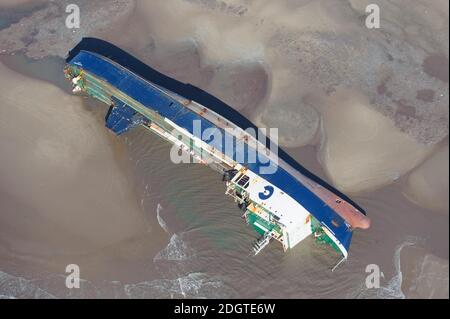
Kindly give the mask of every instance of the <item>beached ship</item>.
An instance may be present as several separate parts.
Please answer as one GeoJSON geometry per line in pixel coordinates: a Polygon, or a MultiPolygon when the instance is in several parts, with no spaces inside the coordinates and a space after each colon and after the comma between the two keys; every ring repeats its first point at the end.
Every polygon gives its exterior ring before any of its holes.
{"type": "Polygon", "coordinates": [[[343,256],[342,261],[347,259],[353,232],[356,228],[368,229],[370,222],[363,210],[354,202],[307,171],[280,149],[274,150],[266,136],[262,143],[261,138],[248,133],[248,127],[253,125],[248,121],[242,120],[242,116],[228,109],[211,107],[164,86],[138,74],[137,68],[128,68],[125,62],[130,59],[115,60],[112,56],[92,51],[76,49],[70,52],[64,72],[66,76],[72,83],[74,93],[86,94],[110,106],[106,116],[106,127],[118,135],[124,133],[137,126],[142,126],[178,147],[198,163],[205,163],[220,171],[226,184],[226,194],[232,197],[238,204],[247,223],[253,227],[261,236],[254,242],[253,251],[256,255],[272,241],[278,241],[285,251],[296,246],[307,237],[312,236],[319,242],[328,244],[343,256]],[[208,130],[217,130],[219,138],[211,138],[211,134],[203,134],[208,130]],[[224,151],[222,146],[230,142],[235,146],[229,151],[224,151]],[[252,152],[258,156],[249,156],[252,152]]]}

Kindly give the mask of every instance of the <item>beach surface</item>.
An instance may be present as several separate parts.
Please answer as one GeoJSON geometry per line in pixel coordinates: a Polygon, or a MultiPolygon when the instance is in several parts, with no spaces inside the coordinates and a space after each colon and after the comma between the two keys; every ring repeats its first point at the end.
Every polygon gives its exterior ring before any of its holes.
{"type": "Polygon", "coordinates": [[[72,30],[65,27],[67,1],[28,0],[2,1],[0,10],[0,297],[127,298],[215,297],[278,298],[448,298],[449,204],[448,137],[449,93],[448,2],[443,0],[380,0],[383,27],[371,31],[364,24],[366,1],[295,0],[269,1],[236,0],[94,1],[80,0],[81,28],[72,30]],[[350,196],[366,210],[373,223],[369,230],[354,233],[350,259],[333,274],[329,269],[337,263],[325,248],[307,240],[287,255],[274,244],[255,258],[247,257],[255,235],[242,222],[239,209],[223,195],[224,187],[218,174],[198,165],[176,165],[170,162],[170,146],[141,128],[117,138],[103,126],[107,107],[71,93],[62,75],[63,57],[84,37],[89,36],[108,40],[164,74],[210,92],[245,115],[258,126],[279,129],[279,144],[302,165],[350,196]],[[85,283],[82,290],[68,292],[64,285],[65,265],[79,263],[85,283]],[[376,263],[386,275],[378,291],[365,289],[366,265],[376,263]]]}

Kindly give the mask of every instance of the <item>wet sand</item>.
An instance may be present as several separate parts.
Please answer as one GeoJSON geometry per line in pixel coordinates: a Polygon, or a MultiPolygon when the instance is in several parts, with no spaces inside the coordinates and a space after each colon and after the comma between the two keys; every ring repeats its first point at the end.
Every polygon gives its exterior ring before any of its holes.
{"type": "MultiPolygon", "coordinates": [[[[435,1],[419,19],[424,27],[418,31],[410,21],[424,6],[419,0],[400,13],[390,1],[382,1],[386,15],[384,30],[370,33],[361,28],[359,17],[365,8],[360,2],[308,1],[271,2],[173,0],[129,3],[122,14],[102,25],[94,23],[74,34],[59,33],[60,19],[40,20],[51,11],[37,12],[0,33],[3,54],[22,53],[34,58],[50,55],[62,55],[83,35],[98,36],[121,46],[160,71],[211,92],[243,112],[258,125],[280,128],[280,142],[295,159],[340,189],[351,192],[372,218],[372,229],[355,233],[349,261],[335,273],[328,271],[337,261],[329,251],[310,240],[287,254],[273,244],[255,259],[247,257],[255,234],[241,221],[239,210],[223,195],[224,187],[217,174],[200,165],[173,165],[169,160],[169,146],[141,128],[117,139],[103,127],[105,107],[70,95],[61,79],[54,79],[61,61],[40,60],[33,62],[8,56],[4,61],[18,73],[0,65],[0,206],[0,295],[16,297],[32,296],[145,298],[166,297],[204,297],[373,298],[448,297],[448,207],[442,204],[437,215],[428,202],[448,203],[448,195],[440,190],[448,186],[448,172],[440,175],[448,127],[448,76],[439,71],[448,60],[448,31],[442,31],[442,23],[449,20],[445,2],[435,1]],[[64,266],[75,261],[83,268],[82,276],[87,280],[81,291],[69,292],[63,286],[64,266]],[[365,291],[366,264],[378,263],[386,276],[380,291],[365,291]],[[444,283],[433,295],[429,272],[439,273],[444,283]],[[410,254],[400,245],[411,242],[422,253],[410,254]],[[33,36],[32,24],[42,22],[44,32],[33,36]],[[352,93],[341,95],[341,86],[350,87],[352,93]],[[404,30],[393,24],[399,17],[404,30]],[[18,41],[25,34],[31,42],[18,41]],[[398,270],[405,270],[403,284],[398,270]],[[53,38],[50,30],[58,30],[53,38]]],[[[98,1],[85,21],[97,18],[102,4],[98,1]]],[[[109,6],[110,13],[121,9],[120,4],[109,6]]]]}
{"type": "Polygon", "coordinates": [[[7,8],[8,8],[21,5],[33,3],[31,2],[37,2],[39,1],[31,0],[3,0],[1,1],[0,2],[0,7],[7,8]]]}
{"type": "Polygon", "coordinates": [[[404,248],[401,252],[402,268],[403,276],[402,289],[409,298],[419,299],[440,298],[449,294],[448,290],[449,288],[448,278],[446,275],[449,271],[446,260],[427,253],[424,249],[412,245],[404,248]]]}
{"type": "Polygon", "coordinates": [[[1,164],[0,173],[2,177],[0,196],[2,205],[1,224],[1,237],[8,253],[19,258],[42,260],[48,258],[48,266],[60,270],[63,264],[75,256],[88,263],[91,254],[102,254],[102,250],[108,251],[110,246],[117,246],[117,252],[123,253],[119,247],[147,235],[153,228],[147,223],[131,181],[115,160],[115,153],[124,151],[124,147],[105,130],[100,118],[83,106],[82,98],[73,96],[50,84],[22,76],[1,65],[0,82],[2,87],[0,112],[1,148],[1,164]]]}
{"type": "Polygon", "coordinates": [[[392,121],[369,107],[367,100],[353,92],[338,92],[330,97],[330,105],[324,105],[322,115],[322,138],[320,147],[319,158],[328,176],[338,188],[344,192],[352,193],[365,192],[376,189],[394,182],[418,165],[432,153],[435,148],[435,145],[423,145],[410,136],[398,130],[392,121]]]}
{"type": "Polygon", "coordinates": [[[447,196],[449,189],[449,176],[448,165],[445,164],[449,162],[449,148],[448,143],[441,147],[428,159],[409,176],[403,192],[406,197],[418,205],[443,213],[448,213],[449,201],[447,196]]]}

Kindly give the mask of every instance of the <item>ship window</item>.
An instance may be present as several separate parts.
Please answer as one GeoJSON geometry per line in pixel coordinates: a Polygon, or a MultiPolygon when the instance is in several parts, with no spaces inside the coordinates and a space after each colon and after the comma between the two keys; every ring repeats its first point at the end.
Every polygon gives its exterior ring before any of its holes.
{"type": "Polygon", "coordinates": [[[245,188],[247,187],[245,186],[248,182],[249,181],[249,177],[247,175],[243,175],[239,180],[237,183],[239,183],[237,184],[245,188]]]}

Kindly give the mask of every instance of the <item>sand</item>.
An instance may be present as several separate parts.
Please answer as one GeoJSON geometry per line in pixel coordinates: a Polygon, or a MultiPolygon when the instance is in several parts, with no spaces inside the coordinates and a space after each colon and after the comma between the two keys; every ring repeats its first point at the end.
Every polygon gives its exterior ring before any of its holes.
{"type": "MultiPolygon", "coordinates": [[[[369,31],[364,26],[365,5],[372,1],[288,0],[241,0],[77,1],[82,11],[81,29],[74,32],[64,27],[64,6],[71,1],[62,0],[44,7],[22,6],[15,18],[3,21],[0,33],[0,54],[23,53],[32,59],[51,55],[63,57],[83,36],[96,36],[113,42],[162,72],[184,82],[188,82],[212,93],[242,112],[260,126],[277,127],[280,131],[280,143],[301,163],[311,164],[314,173],[323,174],[313,155],[316,149],[326,176],[338,188],[357,196],[373,220],[373,228],[355,235],[350,263],[342,268],[342,272],[328,276],[325,262],[314,262],[314,256],[330,257],[315,249],[298,250],[282,257],[271,247],[262,263],[243,258],[251,244],[251,234],[235,235],[242,223],[223,198],[222,184],[212,184],[213,177],[199,170],[195,179],[183,169],[177,170],[163,161],[165,153],[157,153],[150,137],[130,138],[138,150],[131,164],[143,169],[136,171],[136,181],[129,182],[114,159],[121,142],[104,129],[103,119],[82,107],[79,98],[68,95],[48,84],[30,79],[1,67],[0,72],[0,197],[1,207],[0,258],[3,271],[19,258],[22,262],[8,268],[33,277],[25,267],[30,264],[49,265],[56,257],[64,255],[66,264],[75,254],[88,254],[76,259],[99,278],[112,269],[110,280],[146,280],[153,277],[147,273],[160,243],[167,244],[167,234],[157,226],[147,233],[148,223],[156,222],[156,203],[144,196],[138,200],[147,206],[150,216],[145,219],[135,197],[137,182],[151,194],[159,192],[167,196],[163,212],[169,231],[177,229],[175,219],[194,221],[187,228],[190,235],[209,233],[219,234],[210,242],[240,239],[226,254],[201,236],[189,243],[205,258],[192,257],[193,271],[211,268],[248,297],[260,296],[265,291],[252,276],[271,270],[277,276],[278,287],[268,289],[273,296],[323,296],[344,296],[364,273],[365,264],[374,262],[381,263],[392,258],[392,247],[409,235],[427,238],[435,251],[448,250],[448,214],[428,214],[429,201],[448,202],[448,197],[435,188],[448,186],[436,172],[442,171],[443,156],[434,152],[448,136],[448,1],[378,0],[382,10],[382,29],[369,31]],[[201,182],[204,198],[190,188],[198,178],[201,182]],[[405,199],[398,190],[405,181],[404,192],[415,204],[405,199]],[[227,216],[215,223],[210,221],[218,216],[227,216]],[[196,209],[206,210],[203,219],[196,209]],[[153,171],[161,175],[155,182],[153,171]],[[313,277],[314,285],[306,281],[313,277]]],[[[406,279],[426,278],[414,291],[417,295],[439,297],[447,291],[428,275],[448,268],[448,254],[437,254],[446,260],[435,261],[432,249],[418,259],[408,258],[401,265],[425,265],[406,279]]],[[[184,276],[164,264],[160,275],[184,276]]],[[[61,273],[63,268],[57,267],[52,273],[61,273]]]]}
{"type": "Polygon", "coordinates": [[[256,115],[251,119],[258,127],[273,128],[278,128],[278,145],[285,147],[299,147],[311,144],[315,141],[316,134],[319,128],[320,116],[316,109],[307,102],[302,94],[307,94],[300,84],[297,83],[298,79],[295,73],[288,69],[279,69],[272,75],[271,82],[271,91],[267,101],[261,112],[256,115]]]}
{"type": "Polygon", "coordinates": [[[43,0],[39,1],[40,0],[1,0],[0,3],[0,7],[8,8],[16,6],[25,5],[23,4],[38,3],[43,2],[43,0]]]}
{"type": "Polygon", "coordinates": [[[439,212],[448,214],[449,208],[449,169],[448,165],[449,161],[449,147],[448,144],[441,148],[421,165],[410,174],[404,187],[403,194],[414,203],[423,207],[439,212]]]}
{"type": "Polygon", "coordinates": [[[341,190],[349,193],[366,192],[394,182],[422,162],[433,150],[435,146],[421,144],[406,134],[398,130],[390,119],[381,115],[369,107],[367,100],[354,93],[338,93],[332,99],[334,103],[323,110],[323,123],[322,140],[319,155],[320,160],[330,180],[341,190]]]}
{"type": "Polygon", "coordinates": [[[414,244],[413,246],[404,247],[401,252],[401,268],[403,280],[401,288],[407,299],[449,299],[449,284],[448,280],[449,266],[448,260],[443,259],[428,252],[423,248],[414,244]]]}
{"type": "Polygon", "coordinates": [[[0,219],[2,241],[6,241],[9,248],[17,253],[33,255],[84,253],[131,238],[147,230],[137,199],[133,193],[132,185],[114,159],[113,141],[93,113],[84,108],[80,97],[72,96],[52,85],[22,76],[0,65],[0,163],[0,174],[2,182],[0,186],[0,200],[2,208],[0,219]]]}
{"type": "MultiPolygon", "coordinates": [[[[69,50],[75,46],[83,37],[94,32],[94,30],[101,30],[130,15],[134,9],[134,2],[123,0],[114,1],[108,0],[91,1],[83,0],[76,2],[80,9],[80,29],[71,29],[67,28],[65,22],[68,15],[65,11],[68,4],[74,3],[70,0],[52,1],[42,1],[30,2],[31,5],[43,3],[43,6],[30,7],[31,12],[27,12],[25,16],[19,21],[12,21],[13,23],[0,31],[1,53],[11,53],[20,51],[24,51],[29,57],[36,58],[41,58],[50,55],[65,57],[69,50]]],[[[27,3],[23,3],[25,8],[27,8],[27,3]]]]}
{"type": "Polygon", "coordinates": [[[268,87],[269,77],[263,64],[257,62],[251,63],[242,63],[238,62],[223,65],[216,68],[210,82],[207,86],[206,90],[229,105],[243,113],[246,111],[252,111],[265,99],[268,87]]]}
{"type": "MultiPolygon", "coordinates": [[[[260,1],[256,2],[230,1],[171,0],[162,2],[137,1],[139,16],[146,20],[156,47],[189,38],[196,43],[202,65],[218,69],[217,64],[225,67],[238,63],[263,63],[269,78],[267,92],[257,107],[247,108],[252,120],[262,126],[278,127],[280,131],[280,145],[290,147],[295,147],[313,143],[318,119],[311,107],[315,107],[321,98],[331,94],[340,86],[350,87],[368,97],[370,107],[392,120],[396,127],[423,143],[436,143],[443,140],[448,134],[448,75],[442,74],[448,65],[448,47],[445,43],[449,33],[443,29],[448,22],[447,5],[441,0],[425,8],[422,0],[401,10],[392,2],[387,0],[380,3],[384,11],[383,28],[379,31],[369,30],[363,26],[364,3],[351,1],[346,5],[328,1],[260,1]],[[183,20],[183,28],[174,27],[183,20]],[[413,25],[417,23],[421,25],[420,30],[413,25]]],[[[247,98],[231,94],[219,94],[215,82],[211,87],[206,84],[201,87],[219,96],[238,109],[247,102],[247,98]]]]}
{"type": "Polygon", "coordinates": [[[70,2],[51,3],[1,31],[0,40],[4,54],[23,50],[28,56],[36,58],[48,55],[63,56],[82,36],[99,35],[122,45],[162,71],[210,91],[240,110],[245,109],[255,122],[281,129],[281,145],[296,147],[312,143],[317,120],[312,109],[303,102],[305,96],[314,101],[332,93],[341,85],[357,90],[369,98],[371,108],[392,119],[397,127],[423,143],[438,143],[448,135],[448,68],[448,2],[435,0],[431,5],[421,0],[415,0],[400,7],[393,1],[385,0],[378,2],[383,12],[383,27],[379,30],[368,30],[363,24],[366,1],[337,2],[324,0],[316,1],[212,1],[190,0],[148,1],[102,1],[83,1],[79,3],[83,16],[81,29],[73,31],[63,27],[64,5],[70,2]],[[237,88],[241,82],[249,82],[247,95],[237,88]],[[172,63],[162,62],[161,55],[167,52],[172,63]],[[293,130],[303,126],[310,128],[293,135],[293,130]],[[179,43],[193,42],[193,47],[186,52],[186,46],[179,43]],[[280,113],[293,116],[289,122],[280,113]],[[239,74],[232,70],[237,65],[241,66],[239,74]],[[236,86],[225,85],[230,81],[236,81],[236,86]],[[297,90],[295,95],[283,88],[297,90]],[[292,76],[285,77],[287,68],[292,76]],[[187,67],[188,72],[179,72],[187,67]],[[257,65],[264,65],[264,71],[257,65]]]}

